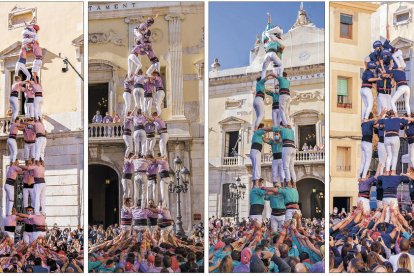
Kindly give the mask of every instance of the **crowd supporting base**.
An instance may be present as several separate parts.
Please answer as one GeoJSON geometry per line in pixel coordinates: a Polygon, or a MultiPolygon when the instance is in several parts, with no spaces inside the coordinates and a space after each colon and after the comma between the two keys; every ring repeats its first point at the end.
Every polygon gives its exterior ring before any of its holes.
{"type": "Polygon", "coordinates": [[[89,226],[89,233],[88,237],[89,247],[88,272],[146,273],[156,273],[165,272],[169,273],[190,272],[204,272],[204,237],[203,239],[204,228],[202,224],[194,225],[191,235],[187,238],[178,238],[174,233],[172,227],[165,228],[145,226],[140,233],[134,232],[116,225],[110,226],[104,229],[103,225],[97,226],[98,225],[89,226]]]}

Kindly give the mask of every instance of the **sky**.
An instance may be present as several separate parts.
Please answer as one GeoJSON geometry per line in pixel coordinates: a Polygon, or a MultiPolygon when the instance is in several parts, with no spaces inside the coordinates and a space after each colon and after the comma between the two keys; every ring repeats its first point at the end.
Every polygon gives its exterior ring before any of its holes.
{"type": "MultiPolygon", "coordinates": [[[[282,27],[285,33],[289,30],[296,20],[300,6],[300,2],[210,2],[209,7],[209,71],[211,65],[217,56],[222,69],[247,66],[249,63],[249,51],[253,48],[257,33],[261,34],[265,28],[267,23],[267,12],[271,12],[272,24],[276,24],[282,27]]],[[[312,22],[318,27],[324,28],[324,2],[304,2],[304,8],[312,22]]]]}

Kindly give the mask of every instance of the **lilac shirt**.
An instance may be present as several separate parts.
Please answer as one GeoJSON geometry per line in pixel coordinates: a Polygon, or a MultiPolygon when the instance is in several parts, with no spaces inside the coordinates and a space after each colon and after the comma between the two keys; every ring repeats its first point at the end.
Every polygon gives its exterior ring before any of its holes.
{"type": "Polygon", "coordinates": [[[148,168],[147,173],[149,175],[154,175],[158,173],[158,163],[151,163],[148,168]]]}
{"type": "Polygon", "coordinates": [[[123,171],[123,173],[128,174],[132,174],[134,170],[134,166],[132,161],[128,161],[128,160],[124,162],[123,171]]]}
{"type": "Polygon", "coordinates": [[[35,166],[31,165],[27,166],[27,171],[26,169],[23,173],[23,182],[27,184],[33,184],[34,182],[34,172],[35,166]]]}
{"type": "Polygon", "coordinates": [[[169,164],[167,160],[159,159],[161,160],[157,160],[157,163],[159,167],[159,171],[169,171],[170,167],[169,168],[169,164]]]}
{"type": "Polygon", "coordinates": [[[45,178],[45,167],[41,166],[34,166],[33,171],[35,179],[36,178],[45,178]]]}
{"type": "Polygon", "coordinates": [[[133,117],[133,120],[134,126],[143,125],[147,122],[147,120],[145,116],[143,115],[137,115],[133,117]]]}
{"type": "Polygon", "coordinates": [[[145,93],[153,93],[153,91],[154,87],[152,82],[148,81],[147,81],[144,83],[144,87],[145,93]]]}
{"type": "Polygon", "coordinates": [[[143,86],[144,86],[145,80],[146,80],[145,76],[141,75],[138,75],[134,76],[134,84],[137,85],[135,84],[139,84],[143,86]]]}
{"type": "Polygon", "coordinates": [[[45,221],[45,217],[42,215],[29,215],[29,218],[32,223],[32,224],[42,226],[46,224],[45,221]]]}
{"type": "Polygon", "coordinates": [[[124,85],[124,92],[126,92],[130,93],[134,88],[134,79],[129,79],[131,80],[125,79],[124,82],[123,87],[124,85]]]}
{"type": "Polygon", "coordinates": [[[153,82],[154,86],[158,89],[156,90],[164,90],[164,88],[162,80],[160,76],[155,76],[153,82]]]}
{"type": "Polygon", "coordinates": [[[158,131],[162,129],[166,128],[166,124],[163,120],[158,117],[156,118],[155,118],[153,123],[154,123],[158,131]]]}
{"type": "Polygon", "coordinates": [[[21,125],[17,123],[12,123],[9,130],[9,134],[13,134],[11,135],[15,136],[17,135],[19,130],[18,127],[21,125]]]}
{"type": "Polygon", "coordinates": [[[155,131],[156,126],[155,125],[154,123],[150,123],[146,124],[144,128],[145,128],[146,133],[154,133],[155,131]]]}
{"type": "Polygon", "coordinates": [[[133,123],[133,117],[126,117],[125,119],[124,126],[124,130],[131,130],[133,123]]]}
{"type": "Polygon", "coordinates": [[[16,226],[16,215],[9,215],[5,217],[3,221],[4,221],[4,226],[16,226]]]}
{"type": "Polygon", "coordinates": [[[142,209],[137,207],[133,207],[131,211],[132,213],[132,218],[135,219],[147,219],[148,215],[150,211],[147,209],[142,209]]]}
{"type": "Polygon", "coordinates": [[[145,159],[141,158],[136,160],[135,161],[134,163],[135,171],[147,171],[149,164],[149,162],[145,159]]]}
{"type": "Polygon", "coordinates": [[[122,206],[121,213],[121,218],[132,219],[132,213],[130,209],[123,207],[122,206]]]}
{"type": "Polygon", "coordinates": [[[45,135],[46,133],[44,125],[39,121],[36,121],[34,125],[35,126],[35,130],[36,134],[41,134],[45,135]]]}

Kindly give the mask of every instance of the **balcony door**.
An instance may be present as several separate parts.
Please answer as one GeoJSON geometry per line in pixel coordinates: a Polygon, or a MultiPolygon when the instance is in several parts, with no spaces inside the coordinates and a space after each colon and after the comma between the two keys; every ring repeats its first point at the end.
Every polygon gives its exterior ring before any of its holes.
{"type": "Polygon", "coordinates": [[[312,148],[314,148],[316,144],[316,127],[313,123],[313,125],[302,125],[298,126],[299,134],[298,132],[299,144],[299,150],[301,151],[303,147],[304,144],[306,143],[308,147],[312,146],[312,148]]]}
{"type": "Polygon", "coordinates": [[[109,111],[109,100],[108,96],[109,90],[109,83],[92,83],[94,84],[89,84],[88,101],[88,118],[89,122],[92,122],[92,118],[97,113],[95,112],[99,110],[103,118],[105,115],[105,113],[109,111]]]}

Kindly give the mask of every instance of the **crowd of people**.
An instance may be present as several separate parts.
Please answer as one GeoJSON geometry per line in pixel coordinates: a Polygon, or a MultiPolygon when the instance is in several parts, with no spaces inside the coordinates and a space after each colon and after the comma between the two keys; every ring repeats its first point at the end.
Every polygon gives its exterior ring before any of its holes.
{"type": "Polygon", "coordinates": [[[45,236],[39,237],[31,243],[26,243],[18,231],[14,242],[6,233],[0,233],[0,273],[61,273],[82,273],[84,264],[83,251],[83,230],[80,226],[75,229],[66,228],[62,230],[56,225],[46,231],[45,236]]]}
{"type": "Polygon", "coordinates": [[[402,189],[403,194],[409,192],[411,199],[414,199],[414,172],[413,168],[414,162],[414,117],[409,105],[410,91],[405,71],[406,67],[401,51],[391,45],[389,38],[389,26],[387,26],[385,42],[377,41],[373,43],[374,51],[367,56],[365,60],[366,68],[362,75],[361,95],[363,103],[361,127],[362,131],[361,152],[361,162],[357,177],[358,193],[357,206],[348,214],[343,210],[340,214],[336,208],[330,219],[330,272],[414,272],[414,258],[413,254],[414,244],[412,234],[414,223],[410,207],[408,211],[399,205],[397,193],[399,185],[408,185],[408,189],[402,189]],[[406,139],[408,143],[409,167],[407,173],[397,174],[397,165],[401,138],[406,139]],[[373,137],[375,133],[378,137],[377,149],[379,162],[376,171],[369,172],[374,148],[373,137]],[[403,95],[405,110],[405,115],[399,115],[396,103],[403,95]],[[376,102],[377,110],[375,116],[372,112],[374,102],[373,91],[377,92],[376,102]],[[373,186],[375,187],[376,199],[372,199],[373,186]],[[396,92],[391,93],[394,87],[396,92]]]}
{"type": "Polygon", "coordinates": [[[115,225],[110,225],[106,229],[101,225],[97,225],[89,226],[88,233],[89,250],[88,265],[88,272],[93,273],[111,272],[120,273],[170,273],[191,272],[195,273],[204,271],[204,228],[202,224],[194,225],[191,235],[187,238],[178,238],[174,233],[172,228],[168,229],[162,228],[145,227],[141,233],[142,238],[138,237],[136,232],[130,231],[125,229],[121,226],[115,225]]]}
{"type": "Polygon", "coordinates": [[[302,218],[299,213],[295,213],[293,219],[283,224],[280,231],[274,232],[272,231],[270,219],[265,219],[261,224],[256,220],[248,219],[244,219],[238,224],[229,220],[217,219],[213,217],[209,218],[209,272],[214,273],[246,273],[250,272],[255,273],[288,273],[292,272],[299,273],[305,273],[309,272],[320,273],[324,273],[324,256],[325,252],[324,239],[324,220],[319,220],[315,219],[311,220],[302,218]]]}

